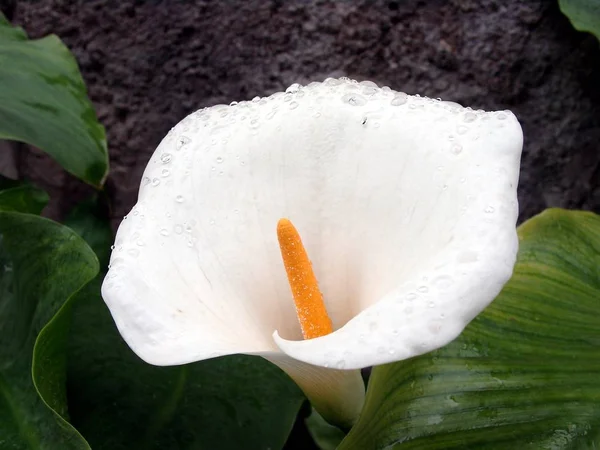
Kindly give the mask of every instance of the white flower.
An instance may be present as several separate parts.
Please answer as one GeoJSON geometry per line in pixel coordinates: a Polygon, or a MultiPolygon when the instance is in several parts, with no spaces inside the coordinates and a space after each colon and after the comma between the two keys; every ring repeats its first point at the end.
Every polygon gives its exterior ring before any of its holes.
{"type": "Polygon", "coordinates": [[[288,372],[325,414],[344,416],[333,420],[352,422],[359,410],[365,390],[357,369],[409,358],[439,348],[457,337],[468,323],[492,301],[512,274],[517,250],[517,187],[522,139],[521,128],[513,113],[473,111],[455,104],[403,94],[365,82],[331,79],[264,98],[201,110],[185,118],[162,141],[146,168],[137,204],[119,229],[108,275],[102,287],[103,296],[125,341],[143,360],[155,365],[176,365],[234,353],[262,355],[288,372]],[[312,339],[303,340],[276,234],[277,222],[288,217],[296,226],[309,255],[334,332],[312,339]]]}

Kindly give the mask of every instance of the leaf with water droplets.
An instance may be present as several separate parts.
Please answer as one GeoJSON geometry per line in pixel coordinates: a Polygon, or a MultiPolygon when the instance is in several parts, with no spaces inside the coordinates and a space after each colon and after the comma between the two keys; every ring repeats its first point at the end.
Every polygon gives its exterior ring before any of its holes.
{"type": "MultiPolygon", "coordinates": [[[[600,327],[597,322],[600,308],[600,216],[591,213],[556,210],[548,210],[519,227],[520,250],[514,276],[494,302],[468,326],[459,338],[442,349],[409,360],[375,367],[370,378],[365,406],[358,422],[338,448],[339,450],[428,449],[536,450],[541,449],[567,450],[596,448],[600,434],[600,327]]],[[[435,332],[446,318],[442,316],[428,324],[429,332],[435,332]]],[[[440,277],[432,282],[441,289],[452,281],[440,277]]]]}

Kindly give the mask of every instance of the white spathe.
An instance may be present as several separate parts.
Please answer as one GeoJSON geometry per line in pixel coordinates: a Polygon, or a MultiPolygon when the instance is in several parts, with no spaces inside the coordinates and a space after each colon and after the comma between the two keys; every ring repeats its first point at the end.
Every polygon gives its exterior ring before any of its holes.
{"type": "Polygon", "coordinates": [[[119,227],[109,271],[101,292],[125,341],[143,360],[156,365],[181,364],[229,354],[286,355],[312,365],[340,369],[354,369],[405,359],[439,348],[458,336],[466,325],[494,299],[511,275],[517,252],[517,188],[522,140],[522,130],[513,113],[476,111],[453,104],[379,88],[372,83],[330,79],[261,99],[204,109],[185,118],[163,139],[146,168],[137,204],[119,227]],[[335,330],[331,335],[303,341],[277,240],[276,225],[281,217],[289,218],[299,231],[315,270],[335,330]]]}

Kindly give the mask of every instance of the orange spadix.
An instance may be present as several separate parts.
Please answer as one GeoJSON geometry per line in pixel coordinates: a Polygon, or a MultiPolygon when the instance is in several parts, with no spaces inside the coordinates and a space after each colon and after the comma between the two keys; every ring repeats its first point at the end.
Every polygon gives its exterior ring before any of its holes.
{"type": "Polygon", "coordinates": [[[277,233],[282,256],[288,279],[292,292],[298,316],[304,339],[310,339],[326,335],[332,332],[332,322],[328,315],[312,266],[297,230],[288,219],[283,218],[279,220],[277,227],[277,233]]]}

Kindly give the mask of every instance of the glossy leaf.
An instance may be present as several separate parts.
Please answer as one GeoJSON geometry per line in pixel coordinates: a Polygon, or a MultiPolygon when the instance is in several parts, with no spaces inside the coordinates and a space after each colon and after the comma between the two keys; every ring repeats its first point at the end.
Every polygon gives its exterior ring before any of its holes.
{"type": "Polygon", "coordinates": [[[66,343],[70,319],[70,297],[98,272],[98,261],[84,241],[64,226],[34,215],[10,212],[0,212],[0,334],[2,341],[0,348],[0,449],[69,450],[88,450],[88,444],[67,421],[65,382],[66,366],[66,343]]]}
{"type": "Polygon", "coordinates": [[[42,210],[47,204],[49,197],[44,191],[27,183],[23,183],[0,176],[0,211],[11,212],[9,211],[20,212],[24,212],[34,214],[40,214],[42,210]]]}
{"type": "Polygon", "coordinates": [[[514,275],[497,299],[451,344],[435,352],[416,358],[375,368],[370,379],[365,408],[357,424],[342,443],[340,449],[514,449],[595,449],[600,443],[600,282],[600,216],[584,212],[573,212],[555,209],[544,212],[519,227],[520,251],[514,275]]]}
{"type": "Polygon", "coordinates": [[[346,435],[342,430],[330,424],[313,409],[309,417],[305,420],[309,433],[317,445],[322,450],[335,450],[346,435]]]}
{"type": "Polygon", "coordinates": [[[304,398],[293,382],[275,366],[258,357],[231,356],[178,367],[156,367],[141,361],[126,345],[120,336],[105,305],[100,297],[100,279],[79,293],[75,309],[69,356],[69,402],[73,423],[95,450],[129,450],[134,442],[137,449],[271,449],[276,450],[282,447],[292,427],[294,420],[304,398]]]}
{"type": "Polygon", "coordinates": [[[91,198],[77,205],[67,216],[64,223],[70,228],[83,238],[96,254],[100,263],[101,271],[107,268],[110,256],[110,246],[114,239],[113,233],[110,225],[108,208],[105,197],[101,194],[96,194],[91,198]]]}
{"type": "Polygon", "coordinates": [[[47,152],[72,174],[97,187],[101,186],[108,171],[108,157],[104,129],[98,122],[74,57],[59,39],[53,35],[37,40],[29,40],[22,29],[10,26],[0,12],[0,139],[8,139],[28,143],[47,152]]]}
{"type": "Polygon", "coordinates": [[[600,39],[600,0],[559,0],[559,4],[562,12],[568,17],[575,28],[580,31],[590,32],[600,39]]]}

